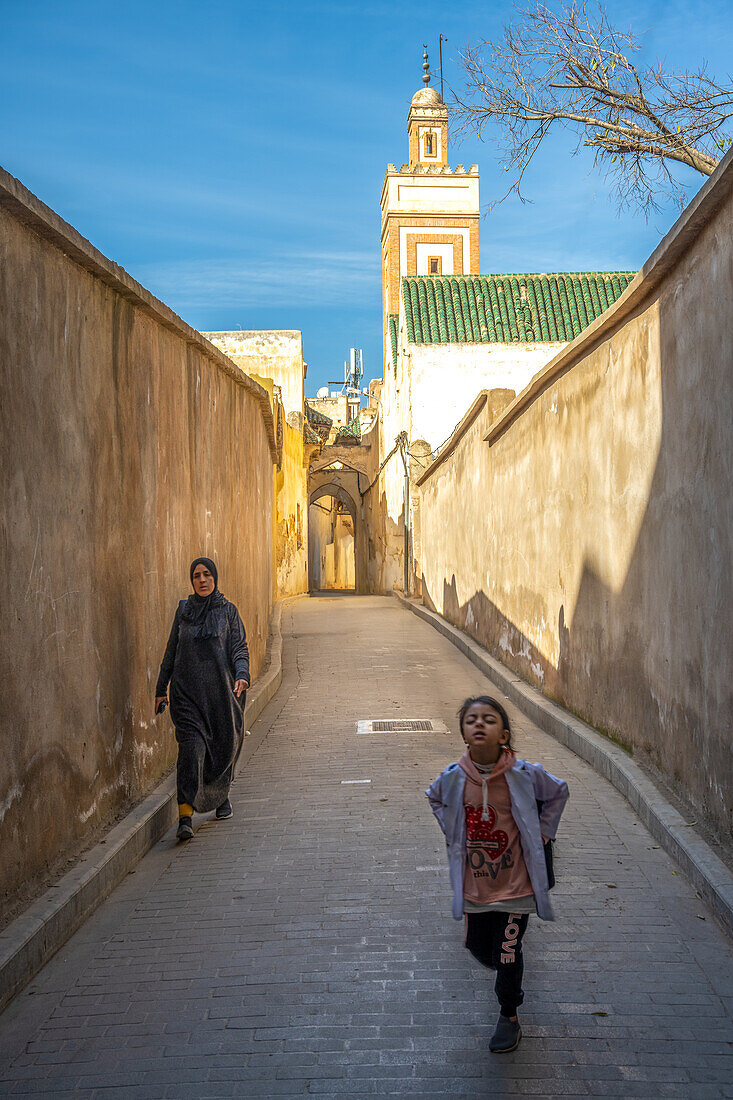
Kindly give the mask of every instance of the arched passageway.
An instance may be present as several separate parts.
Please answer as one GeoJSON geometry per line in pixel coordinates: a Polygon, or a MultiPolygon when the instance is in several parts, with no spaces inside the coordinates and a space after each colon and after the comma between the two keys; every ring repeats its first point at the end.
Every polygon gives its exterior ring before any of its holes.
{"type": "Polygon", "coordinates": [[[354,520],[344,502],[335,497],[324,495],[310,505],[308,526],[309,536],[309,567],[310,589],[314,591],[328,590],[355,591],[354,520]]]}
{"type": "Polygon", "coordinates": [[[358,524],[360,519],[354,499],[348,491],[336,483],[327,481],[311,491],[309,499],[309,586],[312,591],[332,589],[358,591],[357,575],[358,543],[358,524]]]}

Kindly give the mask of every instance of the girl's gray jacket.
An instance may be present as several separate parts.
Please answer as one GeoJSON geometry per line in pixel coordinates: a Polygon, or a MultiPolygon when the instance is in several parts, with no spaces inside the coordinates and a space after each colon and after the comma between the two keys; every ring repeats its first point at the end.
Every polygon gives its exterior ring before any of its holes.
{"type": "MultiPolygon", "coordinates": [[[[545,920],[554,920],[549,897],[547,871],[542,836],[554,840],[559,821],[569,796],[567,784],[544,770],[543,766],[518,759],[504,774],[509,788],[512,814],[519,830],[524,857],[535,898],[538,916],[545,920]],[[538,814],[537,800],[543,802],[542,813],[538,814]]],[[[466,775],[459,762],[449,765],[425,793],[446,839],[450,879],[453,892],[452,913],[455,919],[462,920],[464,909],[463,899],[466,858],[466,824],[463,798],[466,775]]]]}

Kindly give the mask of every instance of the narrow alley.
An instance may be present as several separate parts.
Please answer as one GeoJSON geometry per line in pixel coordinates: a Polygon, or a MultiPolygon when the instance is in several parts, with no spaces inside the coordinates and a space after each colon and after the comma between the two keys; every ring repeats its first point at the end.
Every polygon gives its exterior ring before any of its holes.
{"type": "Polygon", "coordinates": [[[232,794],[235,816],[225,823],[202,817],[194,841],[179,847],[171,830],[5,1012],[0,1037],[0,1094],[53,1097],[142,1098],[414,1095],[459,1097],[562,1096],[718,1098],[733,1096],[733,949],[718,923],[665,852],[658,848],[621,795],[579,759],[509,706],[517,752],[569,781],[571,795],[556,845],[555,923],[531,919],[525,942],[525,1003],[520,1012],[525,1037],[516,1053],[497,1058],[486,1049],[497,1016],[492,977],[462,947],[462,926],[451,918],[443,840],[423,792],[430,781],[463,750],[455,713],[464,696],[492,690],[478,670],[445,639],[390,597],[321,596],[290,601],[284,609],[283,685],[253,728],[232,794]],[[356,732],[360,720],[431,719],[438,732],[356,732]]]}

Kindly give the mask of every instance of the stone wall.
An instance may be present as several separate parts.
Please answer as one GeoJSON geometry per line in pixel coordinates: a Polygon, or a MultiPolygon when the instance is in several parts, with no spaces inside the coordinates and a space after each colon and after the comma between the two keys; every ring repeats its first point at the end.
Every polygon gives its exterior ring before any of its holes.
{"type": "Polygon", "coordinates": [[[481,395],[460,429],[421,479],[421,550],[424,602],[466,631],[527,680],[650,763],[694,804],[695,812],[723,834],[730,830],[733,788],[730,602],[731,598],[733,450],[731,440],[733,313],[733,156],[729,154],[617,303],[557,356],[497,418],[489,411],[489,395],[481,395]]]}
{"type": "Polygon", "coordinates": [[[218,351],[4,172],[0,172],[0,444],[3,470],[2,531],[4,582],[0,599],[3,706],[0,716],[3,767],[0,771],[0,873],[2,917],[152,787],[176,758],[170,718],[152,719],[152,705],[158,669],[176,605],[190,591],[188,567],[195,555],[208,554],[218,562],[222,591],[238,605],[247,628],[254,676],[264,661],[272,599],[272,493],[276,442],[268,395],[218,351]]]}

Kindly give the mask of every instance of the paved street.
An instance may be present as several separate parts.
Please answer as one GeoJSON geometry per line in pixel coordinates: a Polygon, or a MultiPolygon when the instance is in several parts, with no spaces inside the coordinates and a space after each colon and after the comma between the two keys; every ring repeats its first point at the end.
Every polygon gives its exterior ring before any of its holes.
{"type": "Polygon", "coordinates": [[[431,779],[462,750],[454,712],[465,696],[488,688],[485,679],[447,640],[389,598],[321,597],[287,604],[283,617],[283,685],[247,740],[248,759],[232,791],[235,819],[220,824],[205,818],[189,846],[177,846],[170,832],[0,1019],[0,1094],[111,1098],[337,1096],[570,1097],[733,1097],[733,948],[709,911],[617,792],[577,758],[509,707],[519,754],[568,779],[571,795],[556,849],[555,924],[531,920],[526,937],[524,1041],[511,1056],[491,1056],[486,1048],[497,1014],[491,976],[462,948],[462,926],[451,919],[442,838],[422,792],[431,779]],[[448,732],[356,734],[359,719],[432,718],[448,732]]]}

